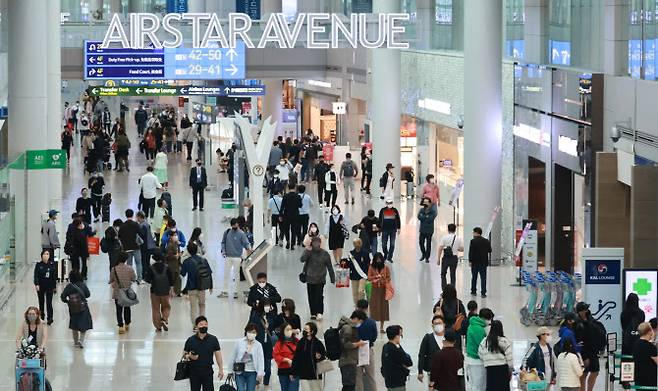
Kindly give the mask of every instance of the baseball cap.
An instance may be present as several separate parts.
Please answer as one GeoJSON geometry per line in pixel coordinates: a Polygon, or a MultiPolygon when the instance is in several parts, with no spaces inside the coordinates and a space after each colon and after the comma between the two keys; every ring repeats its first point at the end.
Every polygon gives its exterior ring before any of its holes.
{"type": "Polygon", "coordinates": [[[580,312],[589,309],[589,304],[588,304],[584,302],[578,302],[576,306],[576,312],[580,312]]]}
{"type": "Polygon", "coordinates": [[[387,170],[391,168],[395,168],[394,167],[392,163],[388,163],[386,166],[386,168],[387,170]]]}
{"type": "Polygon", "coordinates": [[[536,332],[536,336],[538,336],[538,337],[545,334],[551,334],[551,330],[548,327],[542,326],[538,328],[536,332]]]}
{"type": "Polygon", "coordinates": [[[59,214],[59,211],[53,209],[48,212],[48,216],[51,217],[55,216],[59,214]]]}

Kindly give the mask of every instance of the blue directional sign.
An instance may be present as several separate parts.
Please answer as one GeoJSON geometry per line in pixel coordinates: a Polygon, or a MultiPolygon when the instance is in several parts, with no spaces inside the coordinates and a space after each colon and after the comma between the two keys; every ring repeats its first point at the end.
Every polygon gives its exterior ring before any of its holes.
{"type": "Polygon", "coordinates": [[[180,95],[192,96],[196,95],[209,96],[261,96],[265,95],[265,85],[257,85],[255,86],[183,86],[179,87],[179,91],[180,95]]]}
{"type": "Polygon", "coordinates": [[[8,110],[7,106],[0,106],[0,119],[7,119],[8,117],[8,110]]]}
{"type": "Polygon", "coordinates": [[[167,0],[167,12],[170,13],[187,13],[188,11],[188,1],[186,0],[167,0]]]}
{"type": "Polygon", "coordinates": [[[84,78],[88,80],[124,79],[151,79],[196,80],[245,79],[246,50],[244,42],[237,40],[235,48],[204,48],[200,49],[188,48],[142,49],[100,48],[101,41],[85,41],[85,52],[84,78]]]}
{"type": "Polygon", "coordinates": [[[236,0],[236,13],[242,13],[246,14],[253,20],[261,20],[261,0],[236,0]]]}

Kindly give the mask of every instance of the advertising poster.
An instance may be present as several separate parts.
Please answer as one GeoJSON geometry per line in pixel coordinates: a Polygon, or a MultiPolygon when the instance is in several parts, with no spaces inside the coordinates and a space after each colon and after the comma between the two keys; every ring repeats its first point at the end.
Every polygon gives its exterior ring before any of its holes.
{"type": "Polygon", "coordinates": [[[645,312],[645,319],[651,319],[657,316],[658,312],[657,308],[658,304],[658,269],[624,269],[624,299],[628,294],[633,293],[637,294],[639,298],[639,307],[645,312]]]}

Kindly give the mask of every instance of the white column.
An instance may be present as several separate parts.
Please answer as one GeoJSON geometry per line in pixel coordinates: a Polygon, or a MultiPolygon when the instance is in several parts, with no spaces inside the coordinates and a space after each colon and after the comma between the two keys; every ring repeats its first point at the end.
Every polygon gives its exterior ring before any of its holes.
{"type": "MultiPolygon", "coordinates": [[[[472,229],[477,226],[486,228],[495,207],[500,206],[501,198],[502,114],[502,0],[489,0],[481,2],[465,1],[464,50],[464,182],[464,231],[467,238],[470,234],[472,229]]],[[[500,246],[500,217],[492,229],[492,245],[495,251],[491,258],[498,258],[500,246]]]]}
{"type": "Polygon", "coordinates": [[[272,122],[278,122],[274,133],[275,137],[283,135],[281,123],[282,123],[282,118],[283,100],[282,102],[283,87],[282,80],[278,79],[266,79],[263,81],[266,88],[266,94],[263,98],[262,105],[262,119],[263,121],[270,117],[272,122]]]}
{"type": "Polygon", "coordinates": [[[188,0],[188,13],[202,13],[207,11],[205,11],[206,5],[206,1],[204,0],[188,0]]]}
{"type": "Polygon", "coordinates": [[[546,64],[548,61],[548,46],[549,0],[525,0],[524,6],[525,10],[524,38],[525,42],[525,56],[524,61],[528,63],[541,64],[546,64]]]}
{"type": "MultiPolygon", "coordinates": [[[[29,149],[48,149],[47,122],[47,69],[44,65],[44,55],[48,53],[47,29],[49,8],[46,1],[38,0],[9,0],[8,11],[9,35],[8,72],[11,76],[8,81],[8,105],[10,110],[9,125],[9,144],[8,149],[9,159],[13,160],[29,149]]],[[[45,170],[23,172],[12,170],[11,177],[11,190],[16,196],[16,257],[18,261],[33,261],[38,259],[40,249],[38,245],[40,237],[41,214],[48,210],[48,174],[52,174],[45,170]]]]}
{"type": "Polygon", "coordinates": [[[628,19],[630,4],[630,0],[611,0],[604,3],[605,26],[604,33],[603,62],[603,69],[606,74],[621,76],[625,76],[628,71],[628,48],[629,30],[628,19]]]}
{"type": "MultiPolygon", "coordinates": [[[[372,49],[372,58],[371,62],[372,74],[370,83],[371,89],[371,104],[370,114],[372,121],[371,137],[373,144],[373,178],[371,186],[375,194],[380,194],[379,179],[385,170],[387,163],[392,163],[395,168],[396,185],[394,190],[397,198],[400,194],[400,124],[401,116],[400,93],[401,57],[399,49],[372,49]]],[[[373,13],[394,13],[400,11],[400,2],[393,0],[379,0],[373,3],[373,13]]]]}
{"type": "Polygon", "coordinates": [[[111,19],[112,14],[117,13],[122,13],[123,9],[122,2],[122,0],[109,0],[109,9],[110,15],[106,15],[106,19],[111,19]]]}
{"type": "Polygon", "coordinates": [[[435,0],[417,0],[416,4],[417,8],[417,20],[416,24],[417,36],[418,41],[414,45],[415,48],[420,49],[431,49],[432,26],[434,22],[436,2],[435,0]]]}
{"type": "MultiPolygon", "coordinates": [[[[60,138],[63,123],[62,119],[63,109],[61,101],[61,29],[60,14],[61,10],[59,1],[48,1],[47,28],[47,128],[46,133],[48,148],[56,149],[61,147],[60,138]]],[[[62,175],[58,172],[54,172],[48,176],[49,196],[49,209],[61,210],[62,196],[62,175]]],[[[73,104],[76,102],[69,102],[73,104]]]]}

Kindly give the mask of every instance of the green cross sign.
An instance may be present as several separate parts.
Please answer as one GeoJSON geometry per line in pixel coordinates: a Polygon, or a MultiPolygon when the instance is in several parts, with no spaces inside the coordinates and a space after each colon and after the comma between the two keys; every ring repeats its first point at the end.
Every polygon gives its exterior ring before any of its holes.
{"type": "Polygon", "coordinates": [[[645,278],[639,278],[633,285],[633,289],[638,295],[643,296],[647,295],[648,293],[652,291],[652,284],[645,278]]]}

